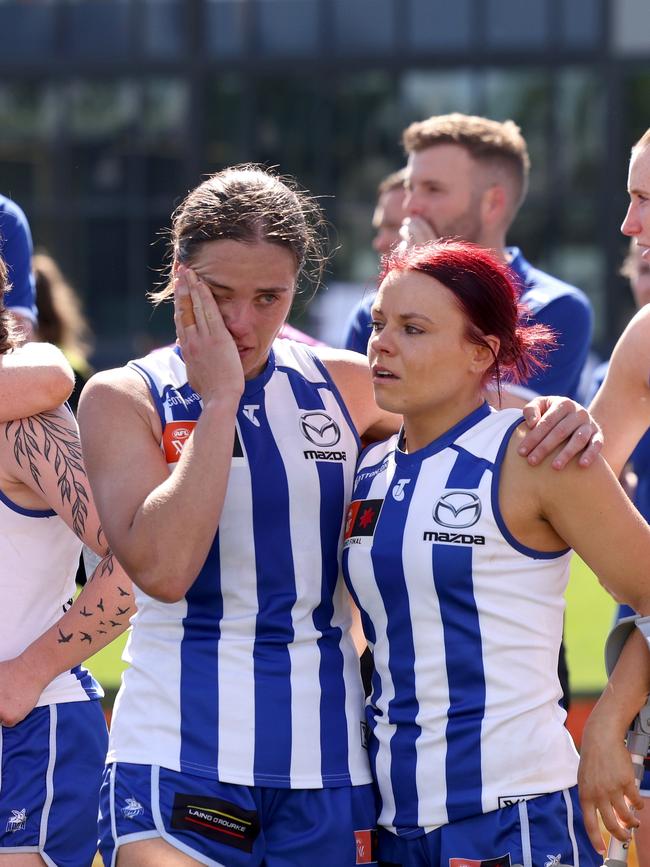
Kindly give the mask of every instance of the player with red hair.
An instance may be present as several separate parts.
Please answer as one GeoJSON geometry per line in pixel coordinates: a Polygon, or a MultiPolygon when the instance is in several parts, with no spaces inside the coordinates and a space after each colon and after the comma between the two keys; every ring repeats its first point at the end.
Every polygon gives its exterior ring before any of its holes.
{"type": "Polygon", "coordinates": [[[560,474],[549,464],[533,469],[518,453],[526,428],[519,410],[492,411],[483,398],[486,384],[530,375],[552,342],[548,328],[522,324],[512,277],[492,253],[464,242],[442,241],[395,253],[386,260],[374,308],[369,354],[375,398],[380,408],[404,415],[401,433],[368,448],[360,459],[345,534],[343,570],[359,607],[376,668],[367,713],[371,764],[380,794],[379,861],[411,867],[469,864],[601,863],[585,832],[576,791],[578,757],[564,722],[557,663],[571,548],[575,548],[608,587],[624,598],[635,597],[637,610],[650,610],[650,584],[644,567],[650,557],[650,531],[636,513],[604,461],[598,457],[589,473],[582,472],[575,461],[560,474]],[[621,564],[621,549],[632,554],[621,564]]]}

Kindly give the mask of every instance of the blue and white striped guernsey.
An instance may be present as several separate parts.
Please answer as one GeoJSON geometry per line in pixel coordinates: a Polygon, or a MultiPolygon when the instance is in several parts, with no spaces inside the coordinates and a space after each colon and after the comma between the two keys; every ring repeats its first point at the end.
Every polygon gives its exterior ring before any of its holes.
{"type": "MultiPolygon", "coordinates": [[[[349,634],[350,604],[337,557],[358,454],[358,437],[339,394],[323,365],[304,345],[278,339],[263,374],[247,382],[237,416],[230,478],[219,528],[202,570],[182,602],[165,605],[136,590],[138,609],[125,657],[132,664],[125,674],[113,717],[108,760],[157,765],[236,784],[294,788],[317,788],[369,783],[371,777],[362,738],[363,704],[358,658],[349,634]]],[[[146,379],[163,423],[163,446],[171,469],[201,411],[201,401],[188,384],[185,367],[177,349],[165,348],[129,365],[146,379]]]]}
{"type": "Polygon", "coordinates": [[[517,543],[504,524],[498,505],[499,475],[505,448],[522,415],[515,409],[494,413],[485,404],[428,446],[410,455],[398,449],[398,436],[369,448],[360,461],[346,525],[343,570],[358,602],[377,666],[366,715],[371,729],[370,756],[381,793],[380,825],[400,834],[418,834],[537,795],[567,788],[576,783],[577,755],[564,723],[565,714],[558,703],[557,664],[570,553],[538,553],[517,543]]]}

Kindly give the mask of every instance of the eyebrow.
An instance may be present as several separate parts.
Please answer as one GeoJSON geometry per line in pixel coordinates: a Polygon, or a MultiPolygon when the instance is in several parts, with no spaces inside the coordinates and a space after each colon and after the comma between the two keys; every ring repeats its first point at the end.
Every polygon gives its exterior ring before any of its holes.
{"type": "MultiPolygon", "coordinates": [[[[236,290],[232,287],[220,282],[212,280],[204,276],[198,275],[200,278],[209,288],[214,289],[224,290],[228,292],[235,292],[236,290]]],[[[290,292],[292,287],[280,286],[276,286],[274,287],[262,287],[254,290],[256,294],[262,294],[272,292],[276,292],[283,293],[290,292]]]]}
{"type": "MultiPolygon", "coordinates": [[[[402,321],[415,319],[425,321],[431,324],[434,324],[432,320],[427,316],[423,314],[415,312],[409,312],[398,315],[398,319],[402,321]]],[[[376,315],[384,315],[382,310],[378,307],[373,307],[371,310],[371,314],[376,315]]]]}

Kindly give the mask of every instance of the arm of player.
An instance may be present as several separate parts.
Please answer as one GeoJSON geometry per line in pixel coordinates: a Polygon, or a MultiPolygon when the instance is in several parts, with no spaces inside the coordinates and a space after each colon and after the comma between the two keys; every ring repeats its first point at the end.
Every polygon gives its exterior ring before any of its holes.
{"type": "Polygon", "coordinates": [[[5,726],[16,725],[31,711],[43,690],[56,676],[81,664],[91,655],[102,649],[125,631],[136,609],[132,585],[127,575],[110,553],[101,561],[72,605],[52,627],[40,636],[17,657],[0,663],[0,719],[5,726]]]}
{"type": "Polygon", "coordinates": [[[0,422],[23,417],[54,409],[63,403],[70,395],[74,386],[74,375],[70,366],[61,352],[53,345],[42,343],[29,343],[0,357],[0,422]]]}
{"type": "Polygon", "coordinates": [[[236,415],[245,380],[237,349],[221,318],[216,302],[206,286],[192,279],[186,283],[177,283],[177,299],[194,307],[197,323],[181,324],[178,306],[175,320],[190,382],[202,397],[203,410],[174,470],[171,475],[160,447],[160,422],[141,378],[131,371],[113,371],[93,377],[84,390],[78,411],[85,461],[102,524],[112,550],[134,582],[146,593],[167,603],[182,599],[204,564],[219,523],[231,466],[236,415]]]}
{"type": "Polygon", "coordinates": [[[77,424],[70,410],[65,406],[60,406],[56,410],[6,423],[3,427],[4,434],[0,448],[3,468],[18,484],[28,488],[58,514],[81,540],[100,556],[104,556],[108,550],[92,498],[83,460],[77,424]]]}
{"type": "Polygon", "coordinates": [[[650,528],[628,499],[613,473],[603,458],[599,456],[587,472],[580,470],[576,462],[570,463],[562,473],[556,473],[546,463],[537,469],[527,468],[530,491],[538,495],[540,515],[570,547],[576,551],[599,578],[604,587],[618,599],[625,602],[644,615],[650,614],[650,528]]]}
{"type": "Polygon", "coordinates": [[[617,343],[612,355],[606,376],[591,405],[592,414],[603,430],[605,441],[603,454],[614,471],[620,474],[632,451],[650,425],[650,326],[650,309],[644,308],[633,317],[617,343]]]}
{"type": "Polygon", "coordinates": [[[578,778],[579,792],[587,831],[594,846],[600,852],[604,851],[598,820],[599,814],[607,830],[621,841],[629,840],[629,827],[636,827],[638,822],[629,808],[642,809],[643,801],[637,790],[632,763],[624,742],[629,726],[646,701],[650,687],[650,655],[641,634],[636,629],[625,646],[603,693],[589,717],[582,737],[578,778]]]}

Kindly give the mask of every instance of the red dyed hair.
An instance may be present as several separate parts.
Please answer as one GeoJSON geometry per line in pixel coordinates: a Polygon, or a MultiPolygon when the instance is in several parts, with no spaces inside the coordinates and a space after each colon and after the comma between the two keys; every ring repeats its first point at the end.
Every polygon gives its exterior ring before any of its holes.
{"type": "Polygon", "coordinates": [[[519,293],[513,272],[490,251],[469,242],[443,239],[420,246],[394,251],[382,260],[381,282],[393,272],[419,271],[437,280],[452,292],[467,321],[466,338],[476,344],[490,348],[494,358],[493,363],[486,373],[486,377],[495,379],[498,390],[504,376],[510,381],[518,382],[529,378],[537,371],[545,367],[544,356],[556,341],[552,330],[541,324],[527,324],[529,310],[519,303],[519,293]],[[485,340],[485,335],[496,336],[500,342],[499,351],[495,354],[485,340]]]}

